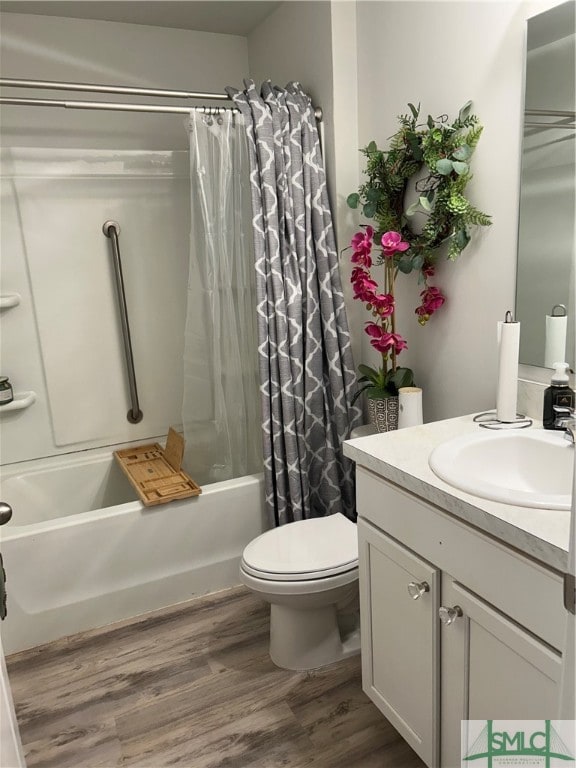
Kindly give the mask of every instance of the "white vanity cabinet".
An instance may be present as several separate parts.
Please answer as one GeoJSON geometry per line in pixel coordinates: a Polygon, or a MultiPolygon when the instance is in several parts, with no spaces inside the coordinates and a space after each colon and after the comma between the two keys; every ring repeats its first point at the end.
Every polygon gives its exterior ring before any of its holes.
{"type": "Polygon", "coordinates": [[[438,570],[363,520],[358,521],[361,599],[362,674],[364,690],[388,719],[429,766],[435,764],[438,748],[439,688],[439,626],[438,611],[441,574],[438,570]]]}
{"type": "Polygon", "coordinates": [[[454,622],[441,626],[441,698],[443,703],[440,727],[442,735],[441,764],[446,767],[460,765],[460,719],[539,720],[552,719],[557,716],[561,670],[561,654],[456,582],[444,573],[442,580],[442,603],[447,610],[459,608],[454,622]]]}
{"type": "Polygon", "coordinates": [[[561,575],[530,559],[432,504],[357,466],[357,482],[363,682],[364,690],[428,766],[454,767],[460,764],[460,721],[470,719],[554,719],[557,715],[564,622],[561,575]]]}

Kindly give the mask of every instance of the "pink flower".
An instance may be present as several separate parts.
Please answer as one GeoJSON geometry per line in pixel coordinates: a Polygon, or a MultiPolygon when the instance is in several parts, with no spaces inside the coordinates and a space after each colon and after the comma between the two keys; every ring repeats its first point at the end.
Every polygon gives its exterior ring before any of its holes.
{"type": "Polygon", "coordinates": [[[355,251],[350,259],[354,263],[360,264],[369,269],[372,265],[372,260],[370,254],[359,251],[355,251]]]}
{"type": "Polygon", "coordinates": [[[359,232],[354,235],[351,242],[351,246],[354,252],[351,258],[351,262],[360,264],[369,269],[372,265],[372,260],[370,256],[373,242],[373,235],[374,231],[371,226],[366,226],[365,232],[359,232]]]}
{"type": "Polygon", "coordinates": [[[379,339],[382,335],[383,331],[381,327],[377,324],[373,322],[366,323],[365,332],[370,336],[374,338],[379,339]]]}
{"type": "Polygon", "coordinates": [[[370,278],[370,274],[366,270],[361,267],[353,267],[351,275],[351,282],[353,283],[364,277],[370,278]]]}
{"type": "Polygon", "coordinates": [[[431,314],[441,307],[445,302],[445,298],[441,291],[437,287],[431,286],[425,289],[420,295],[422,299],[422,305],[428,314],[431,314]]]}
{"type": "Polygon", "coordinates": [[[370,343],[375,349],[385,355],[393,349],[398,355],[403,349],[407,348],[407,343],[399,334],[384,332],[382,332],[380,338],[373,338],[370,343]]]}
{"type": "Polygon", "coordinates": [[[396,354],[399,354],[402,350],[407,348],[407,343],[403,337],[399,334],[391,333],[390,336],[393,342],[396,354]]]}
{"type": "Polygon", "coordinates": [[[393,314],[395,308],[394,297],[390,294],[375,294],[371,303],[381,317],[388,317],[393,314]]]}
{"type": "Polygon", "coordinates": [[[353,278],[352,282],[354,291],[353,299],[359,299],[366,303],[372,303],[375,296],[375,292],[378,287],[377,283],[371,278],[369,273],[357,267],[353,272],[353,278]]]}
{"type": "Polygon", "coordinates": [[[406,251],[410,247],[408,243],[402,240],[401,234],[395,231],[390,231],[383,234],[381,240],[382,249],[385,256],[390,257],[397,253],[406,251]]]}
{"type": "Polygon", "coordinates": [[[436,287],[430,286],[420,293],[421,299],[421,305],[414,311],[418,316],[418,321],[422,326],[427,322],[431,315],[441,307],[445,302],[445,298],[441,291],[436,287]]]}
{"type": "Polygon", "coordinates": [[[387,332],[383,327],[378,324],[373,322],[366,323],[365,332],[372,337],[370,343],[375,349],[383,354],[388,354],[392,349],[398,354],[407,347],[406,341],[398,334],[387,332]]]}

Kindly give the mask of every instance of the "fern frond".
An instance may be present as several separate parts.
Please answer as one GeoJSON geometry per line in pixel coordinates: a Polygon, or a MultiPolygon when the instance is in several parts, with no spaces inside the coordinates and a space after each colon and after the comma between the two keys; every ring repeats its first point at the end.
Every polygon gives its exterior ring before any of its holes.
{"type": "Polygon", "coordinates": [[[491,217],[470,204],[467,210],[465,216],[466,223],[478,226],[489,226],[492,224],[491,217]]]}
{"type": "Polygon", "coordinates": [[[466,134],[465,139],[467,145],[472,149],[474,149],[478,143],[483,130],[483,126],[477,124],[466,134]]]}

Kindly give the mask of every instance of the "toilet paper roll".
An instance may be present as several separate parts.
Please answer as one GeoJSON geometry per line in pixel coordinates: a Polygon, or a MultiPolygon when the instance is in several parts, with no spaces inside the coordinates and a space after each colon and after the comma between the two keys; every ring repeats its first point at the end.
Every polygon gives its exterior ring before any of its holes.
{"type": "Polygon", "coordinates": [[[399,406],[398,429],[418,425],[423,423],[422,403],[422,389],[415,387],[404,387],[399,389],[399,406]]]}
{"type": "Polygon", "coordinates": [[[562,362],[566,360],[567,316],[567,315],[562,316],[546,315],[546,322],[545,349],[545,357],[544,366],[547,368],[554,368],[555,363],[562,362]]]}
{"type": "Polygon", "coordinates": [[[519,352],[520,322],[497,322],[499,360],[496,411],[497,419],[502,422],[511,422],[516,421],[519,352]]]}

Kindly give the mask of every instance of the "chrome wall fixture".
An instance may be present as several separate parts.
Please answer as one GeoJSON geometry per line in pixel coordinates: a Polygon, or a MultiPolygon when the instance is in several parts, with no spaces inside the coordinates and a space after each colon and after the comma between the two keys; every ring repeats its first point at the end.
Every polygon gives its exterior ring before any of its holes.
{"type": "Polygon", "coordinates": [[[133,424],[139,423],[144,416],[140,409],[137,388],[128,316],[118,238],[120,230],[120,226],[117,222],[110,220],[104,223],[102,228],[104,235],[110,239],[117,290],[117,295],[120,313],[123,340],[131,403],[131,408],[127,414],[128,421],[133,424]]]}

